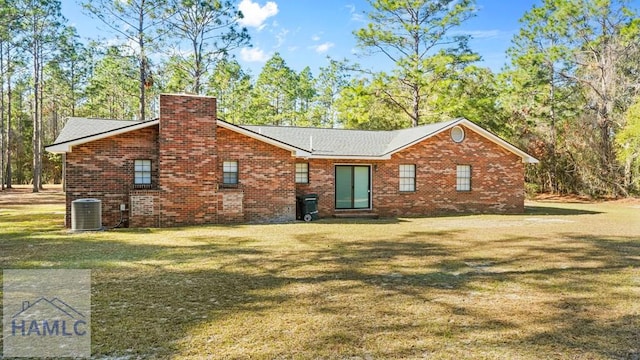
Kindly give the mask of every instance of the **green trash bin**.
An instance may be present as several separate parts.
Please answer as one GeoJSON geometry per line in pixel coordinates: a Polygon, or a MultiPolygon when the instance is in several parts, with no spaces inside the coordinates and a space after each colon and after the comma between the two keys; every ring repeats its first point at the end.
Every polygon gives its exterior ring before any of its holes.
{"type": "Polygon", "coordinates": [[[318,210],[318,194],[306,194],[300,198],[300,204],[301,216],[304,221],[310,221],[319,219],[318,210]]]}

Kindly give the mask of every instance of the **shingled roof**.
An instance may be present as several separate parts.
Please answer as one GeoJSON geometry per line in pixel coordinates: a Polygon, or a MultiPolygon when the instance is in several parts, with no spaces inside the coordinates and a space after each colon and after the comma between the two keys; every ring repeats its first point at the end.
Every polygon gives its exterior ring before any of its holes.
{"type": "Polygon", "coordinates": [[[380,157],[392,153],[408,144],[413,143],[438,131],[461,119],[451,121],[426,125],[408,129],[388,131],[352,130],[340,129],[293,127],[261,126],[257,125],[241,126],[244,128],[265,136],[270,137],[306,150],[317,156],[366,157],[380,157]]]}
{"type": "Polygon", "coordinates": [[[85,143],[131,131],[159,124],[159,120],[157,119],[142,122],[138,121],[103,119],[88,118],[70,117],[60,133],[54,143],[45,147],[45,150],[54,153],[65,153],[71,151],[72,146],[85,143]]]}
{"type": "MultiPolygon", "coordinates": [[[[389,159],[392,154],[459,124],[470,128],[482,136],[521,157],[524,162],[537,162],[537,160],[519,149],[463,117],[453,120],[406,129],[389,131],[376,131],[296,127],[288,127],[253,125],[234,125],[218,119],[217,125],[295,152],[295,156],[309,158],[374,159],[389,159]]],[[[62,153],[70,152],[73,146],[158,124],[160,120],[138,121],[79,118],[70,118],[54,143],[46,147],[47,152],[62,153]]]]}

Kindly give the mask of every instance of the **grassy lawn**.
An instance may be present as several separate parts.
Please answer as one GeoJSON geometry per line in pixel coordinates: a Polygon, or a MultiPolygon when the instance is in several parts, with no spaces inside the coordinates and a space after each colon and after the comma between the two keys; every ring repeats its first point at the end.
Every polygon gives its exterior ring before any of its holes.
{"type": "Polygon", "coordinates": [[[640,359],[640,202],[590,203],[529,202],[525,215],[489,215],[381,220],[323,220],[311,223],[271,225],[215,226],[169,229],[123,229],[105,232],[72,234],[63,229],[62,196],[47,194],[47,201],[4,202],[0,192],[0,268],[92,268],[92,347],[95,357],[113,359],[162,358],[319,358],[540,359],[640,359]]]}

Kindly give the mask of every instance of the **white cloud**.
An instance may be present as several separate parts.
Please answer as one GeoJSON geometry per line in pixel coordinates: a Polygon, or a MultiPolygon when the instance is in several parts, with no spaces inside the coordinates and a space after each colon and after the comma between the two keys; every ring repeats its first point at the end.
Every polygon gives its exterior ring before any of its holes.
{"type": "Polygon", "coordinates": [[[469,34],[474,38],[491,38],[496,37],[501,34],[499,30],[478,30],[476,31],[470,31],[469,34]]]}
{"type": "Polygon", "coordinates": [[[242,48],[240,51],[240,56],[243,61],[252,62],[265,62],[269,59],[269,55],[265,53],[262,49],[256,48],[242,48]]]}
{"type": "Polygon", "coordinates": [[[131,56],[135,56],[140,53],[140,47],[138,43],[132,39],[126,39],[124,40],[118,37],[114,37],[104,40],[103,39],[104,48],[115,46],[119,48],[123,53],[123,55],[131,56]]]}
{"type": "Polygon", "coordinates": [[[351,21],[355,22],[366,23],[366,21],[365,17],[361,14],[357,13],[353,13],[351,16],[351,21]]]}
{"type": "Polygon", "coordinates": [[[356,8],[355,5],[349,4],[344,6],[348,9],[348,11],[351,16],[351,21],[364,23],[367,21],[362,13],[356,12],[356,8]]]}
{"type": "Polygon", "coordinates": [[[330,42],[326,42],[312,47],[317,53],[321,54],[326,52],[336,44],[330,42]]]}
{"type": "Polygon", "coordinates": [[[243,26],[254,27],[260,29],[262,29],[267,18],[274,16],[279,12],[278,7],[276,3],[272,1],[268,1],[264,6],[260,6],[260,4],[251,0],[242,0],[239,5],[238,8],[242,13],[244,17],[238,21],[243,26]]]}
{"type": "Polygon", "coordinates": [[[451,34],[454,35],[468,35],[475,39],[485,39],[499,37],[497,36],[501,35],[501,31],[496,29],[491,29],[493,30],[462,30],[452,31],[451,34]]]}
{"type": "Polygon", "coordinates": [[[311,38],[312,41],[319,41],[321,39],[320,36],[316,35],[313,35],[311,38]]]}
{"type": "Polygon", "coordinates": [[[288,34],[289,34],[289,30],[287,29],[281,29],[275,36],[277,43],[275,46],[275,48],[280,48],[284,43],[288,34]]]}

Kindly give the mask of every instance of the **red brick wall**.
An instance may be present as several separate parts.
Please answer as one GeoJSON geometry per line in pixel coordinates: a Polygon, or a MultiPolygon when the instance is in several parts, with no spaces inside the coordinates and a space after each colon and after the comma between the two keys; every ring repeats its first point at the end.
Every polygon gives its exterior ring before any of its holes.
{"type": "Polygon", "coordinates": [[[454,143],[446,131],[393,155],[390,160],[382,161],[309,160],[295,159],[290,152],[216,125],[215,99],[187,96],[162,95],[160,126],[142,129],[76,146],[66,155],[67,226],[70,226],[70,207],[72,201],[81,198],[97,198],[102,200],[103,226],[115,226],[120,220],[120,204],[126,204],[125,221],[131,221],[131,226],[169,226],[214,223],[253,222],[281,222],[295,219],[295,195],[318,193],[320,215],[326,217],[334,214],[335,202],[334,168],[336,164],[358,164],[371,166],[373,211],[383,216],[429,215],[448,212],[524,212],[524,165],[519,157],[468,129],[463,143],[454,143]],[[134,189],[134,159],[152,159],[152,189],[134,189]],[[398,168],[400,164],[416,164],[416,192],[404,193],[399,192],[398,168]],[[220,187],[223,161],[237,161],[239,168],[239,185],[231,188],[220,187]],[[457,164],[471,165],[472,169],[472,191],[459,192],[455,189],[457,164]],[[309,162],[309,184],[295,184],[295,162],[309,162]]]}
{"type": "Polygon", "coordinates": [[[309,161],[309,184],[297,184],[297,194],[318,193],[320,215],[326,217],[335,214],[335,201],[334,168],[336,164],[359,164],[371,166],[373,199],[372,204],[373,211],[383,216],[405,216],[432,215],[442,213],[479,213],[483,212],[498,213],[520,213],[524,211],[524,165],[520,158],[465,127],[466,139],[461,143],[455,143],[450,139],[448,130],[393,155],[391,159],[386,161],[353,161],[313,160],[309,161]],[[416,164],[416,192],[404,193],[399,191],[399,164],[416,164]],[[472,189],[469,193],[456,191],[456,168],[458,164],[472,166],[472,189]]]}
{"type": "MultiPolygon", "coordinates": [[[[71,202],[77,199],[86,198],[96,198],[102,200],[102,222],[105,227],[115,226],[120,220],[120,204],[125,204],[129,209],[129,192],[133,189],[134,177],[134,159],[152,159],[152,186],[156,186],[158,182],[158,167],[157,146],[158,130],[157,126],[150,127],[80,145],[74,146],[71,152],[67,153],[65,161],[66,183],[66,213],[65,222],[67,227],[71,227],[71,202]]],[[[126,222],[130,213],[124,212],[126,222]]]]}
{"type": "Polygon", "coordinates": [[[184,95],[160,95],[159,172],[159,184],[162,192],[160,226],[164,227],[193,224],[216,223],[217,219],[218,196],[216,192],[216,185],[218,181],[216,142],[216,105],[215,98],[184,95]]]}
{"type": "Polygon", "coordinates": [[[129,226],[134,228],[141,227],[160,227],[161,201],[161,192],[158,190],[135,190],[130,192],[128,209],[129,219],[129,226]]]}
{"type": "Polygon", "coordinates": [[[465,127],[466,138],[461,144],[451,141],[448,130],[429,139],[393,155],[391,161],[379,167],[376,173],[377,177],[388,181],[374,181],[374,194],[381,193],[375,199],[375,206],[380,208],[380,215],[415,215],[462,212],[469,213],[519,213],[524,211],[524,165],[521,158],[472,131],[465,127]],[[416,191],[412,193],[399,193],[398,169],[400,164],[416,164],[416,191]],[[471,191],[456,191],[456,165],[471,165],[471,191]]]}
{"type": "Polygon", "coordinates": [[[290,151],[276,147],[224,128],[218,127],[218,154],[219,158],[218,171],[222,174],[222,162],[227,161],[237,161],[239,170],[239,184],[237,188],[220,188],[221,194],[241,193],[243,200],[243,214],[233,211],[233,206],[230,212],[221,211],[221,222],[277,222],[295,220],[295,160],[290,151]]]}
{"type": "Polygon", "coordinates": [[[209,223],[272,222],[290,221],[295,219],[294,159],[290,152],[223,128],[216,127],[215,99],[188,96],[162,95],[160,126],[140,130],[95,141],[75,147],[66,157],[67,179],[67,226],[70,227],[70,201],[81,198],[97,198],[102,200],[103,224],[107,227],[116,225],[120,219],[120,204],[126,204],[125,224],[135,227],[161,227],[209,223]],[[152,189],[136,189],[133,185],[135,159],[152,159],[152,189]],[[239,185],[234,188],[220,188],[223,160],[236,160],[239,165],[239,185]]]}

